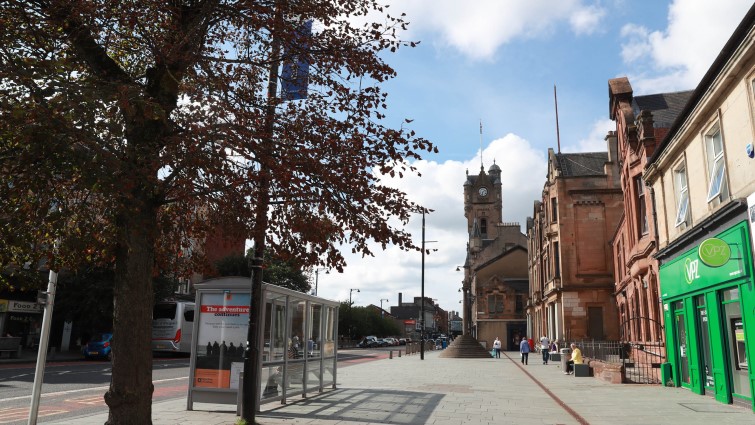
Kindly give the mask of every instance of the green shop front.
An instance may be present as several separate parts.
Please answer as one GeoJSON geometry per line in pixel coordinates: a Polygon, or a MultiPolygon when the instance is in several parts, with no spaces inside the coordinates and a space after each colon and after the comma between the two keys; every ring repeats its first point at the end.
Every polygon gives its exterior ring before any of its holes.
{"type": "Polygon", "coordinates": [[[755,290],[753,286],[753,259],[748,221],[742,221],[716,235],[698,239],[698,244],[660,266],[661,298],[665,317],[668,361],[671,367],[665,383],[687,388],[696,393],[708,395],[723,403],[745,404],[755,410],[753,402],[753,390],[755,383],[755,374],[749,366],[753,363],[755,352],[755,290]]]}

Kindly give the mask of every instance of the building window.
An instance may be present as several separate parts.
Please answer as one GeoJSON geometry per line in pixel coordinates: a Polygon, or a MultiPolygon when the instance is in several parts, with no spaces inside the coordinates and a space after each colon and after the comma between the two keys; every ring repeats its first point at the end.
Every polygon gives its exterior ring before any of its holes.
{"type": "Polygon", "coordinates": [[[486,238],[487,236],[487,219],[485,218],[481,218],[480,223],[480,230],[482,237],[486,238]]]}
{"type": "Polygon", "coordinates": [[[551,221],[555,223],[558,219],[558,209],[557,198],[552,196],[551,201],[551,221]]]}
{"type": "Polygon", "coordinates": [[[674,176],[675,192],[678,206],[676,215],[675,228],[687,222],[689,213],[689,196],[687,182],[686,170],[683,165],[674,170],[674,176]]]}
{"type": "Polygon", "coordinates": [[[503,295],[496,295],[492,294],[488,296],[488,314],[500,313],[504,312],[503,311],[503,295]]]}
{"type": "Polygon", "coordinates": [[[515,298],[516,298],[515,312],[518,313],[523,313],[524,309],[524,299],[525,295],[523,294],[517,294],[515,298]]]}
{"type": "Polygon", "coordinates": [[[554,267],[554,274],[555,278],[559,278],[560,276],[560,262],[559,243],[554,241],[553,245],[554,267]]]}
{"type": "Polygon", "coordinates": [[[635,178],[636,199],[637,207],[636,209],[639,234],[640,237],[649,233],[645,196],[645,185],[640,175],[635,178]]]}
{"type": "Polygon", "coordinates": [[[724,153],[721,130],[717,125],[714,129],[705,136],[706,150],[710,180],[707,201],[720,200],[728,197],[728,189],[726,179],[726,170],[724,159],[724,153]]]}

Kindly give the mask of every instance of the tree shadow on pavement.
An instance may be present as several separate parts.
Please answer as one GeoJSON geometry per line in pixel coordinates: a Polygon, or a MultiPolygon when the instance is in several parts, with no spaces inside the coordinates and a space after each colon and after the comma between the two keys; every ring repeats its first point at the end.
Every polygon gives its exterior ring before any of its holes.
{"type": "Polygon", "coordinates": [[[346,389],[334,390],[292,403],[257,413],[259,418],[265,417],[281,419],[288,418],[306,418],[310,420],[368,422],[372,423],[415,424],[426,423],[444,395],[435,393],[415,392],[392,390],[368,389],[346,389]]]}

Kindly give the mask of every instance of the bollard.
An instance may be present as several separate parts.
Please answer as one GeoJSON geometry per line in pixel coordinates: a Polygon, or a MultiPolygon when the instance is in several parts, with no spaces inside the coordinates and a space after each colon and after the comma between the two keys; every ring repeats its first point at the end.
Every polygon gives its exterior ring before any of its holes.
{"type": "Polygon", "coordinates": [[[389,350],[389,359],[392,359],[393,357],[393,350],[389,350]]]}
{"type": "Polygon", "coordinates": [[[401,358],[401,350],[398,350],[398,357],[401,358]]]}

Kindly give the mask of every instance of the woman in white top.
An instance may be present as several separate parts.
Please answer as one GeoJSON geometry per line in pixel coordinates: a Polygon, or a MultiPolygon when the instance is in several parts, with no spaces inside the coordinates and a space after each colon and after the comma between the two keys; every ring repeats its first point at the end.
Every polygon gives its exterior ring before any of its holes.
{"type": "Polygon", "coordinates": [[[500,358],[501,342],[497,336],[493,344],[493,348],[495,352],[495,356],[496,358],[500,358]]]}

